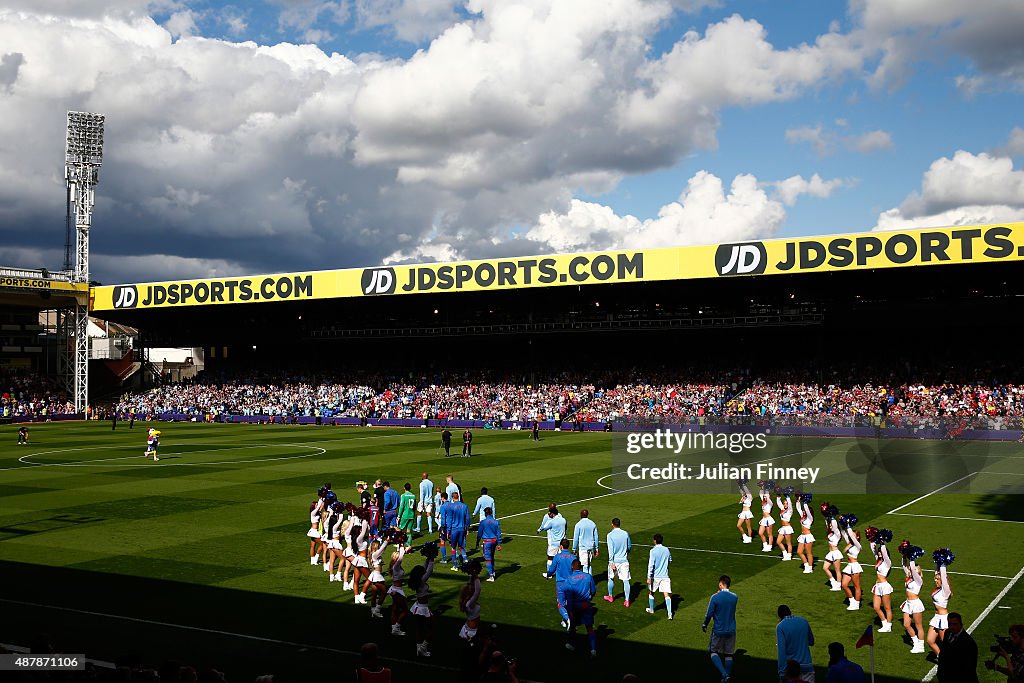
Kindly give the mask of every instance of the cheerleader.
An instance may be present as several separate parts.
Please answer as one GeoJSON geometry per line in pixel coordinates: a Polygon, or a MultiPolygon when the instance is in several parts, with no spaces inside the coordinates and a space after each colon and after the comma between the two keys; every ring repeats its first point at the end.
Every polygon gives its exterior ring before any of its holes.
{"type": "Polygon", "coordinates": [[[329,557],[325,568],[329,573],[330,581],[342,581],[342,571],[344,562],[343,555],[343,546],[341,542],[342,535],[346,526],[344,503],[336,502],[331,505],[331,513],[327,523],[327,541],[329,557]],[[334,564],[337,559],[338,564],[337,573],[333,571],[334,564]]]}
{"type": "Polygon", "coordinates": [[[869,526],[864,533],[869,543],[869,547],[875,559],[876,581],[872,588],[873,600],[873,608],[882,623],[878,633],[888,633],[892,631],[892,614],[891,597],[893,589],[887,578],[892,566],[886,543],[892,540],[892,532],[887,529],[879,529],[869,526]]]}
{"type": "Polygon", "coordinates": [[[800,518],[801,533],[798,537],[797,553],[799,558],[803,561],[803,574],[812,574],[814,565],[813,546],[815,539],[812,533],[812,528],[814,517],[810,504],[812,499],[812,493],[802,493],[797,495],[795,502],[795,509],[800,518]]]}
{"type": "MultiPolygon", "coordinates": [[[[344,548],[342,552],[341,559],[343,563],[343,590],[354,590],[356,584],[354,580],[350,579],[354,572],[355,568],[353,561],[356,555],[353,543],[352,527],[360,525],[360,521],[357,515],[357,508],[351,503],[346,503],[346,510],[349,516],[342,530],[341,538],[344,543],[344,548]]],[[[358,529],[355,529],[356,535],[358,535],[358,529]]]]}
{"type": "Polygon", "coordinates": [[[952,594],[947,568],[954,558],[953,553],[947,549],[940,549],[933,553],[937,567],[934,579],[935,587],[931,594],[936,612],[930,621],[926,639],[928,645],[936,657],[941,653],[938,641],[942,639],[948,626],[949,600],[952,594]]]}
{"type": "Polygon", "coordinates": [[[462,589],[459,602],[460,610],[466,614],[466,621],[459,634],[461,638],[468,641],[473,639],[477,634],[481,609],[479,603],[479,598],[481,590],[481,582],[479,578],[482,567],[479,559],[473,559],[464,566],[470,577],[468,582],[462,589]]]}
{"type": "Polygon", "coordinates": [[[370,544],[369,553],[370,573],[363,587],[363,594],[372,589],[370,604],[372,617],[383,618],[382,606],[387,593],[387,588],[382,570],[382,557],[388,543],[386,539],[377,539],[370,544]]]}
{"type": "Polygon", "coordinates": [[[900,545],[900,550],[903,557],[903,568],[906,575],[906,600],[901,607],[903,614],[903,624],[906,632],[912,640],[912,646],[911,653],[924,653],[923,620],[924,605],[919,596],[923,586],[923,578],[915,560],[923,555],[923,549],[911,545],[906,540],[900,545]]]}
{"type": "Polygon", "coordinates": [[[837,520],[839,511],[837,507],[826,502],[821,507],[827,527],[827,541],[829,548],[823,563],[823,570],[828,579],[827,583],[831,591],[837,592],[843,589],[839,580],[840,574],[840,561],[843,556],[838,547],[842,536],[837,520]]]}
{"type": "Polygon", "coordinates": [[[428,581],[434,568],[434,557],[436,553],[436,546],[429,544],[423,548],[427,552],[425,565],[418,565],[411,570],[408,583],[410,587],[416,594],[416,600],[410,611],[415,616],[417,645],[416,650],[417,656],[430,657],[429,643],[432,633],[432,613],[429,607],[429,586],[428,581]]]}
{"type": "Polygon", "coordinates": [[[348,532],[348,536],[350,540],[350,545],[353,555],[350,559],[353,572],[352,589],[355,593],[354,602],[358,604],[366,604],[364,593],[357,591],[363,576],[369,573],[367,558],[367,552],[368,546],[367,537],[369,529],[367,520],[360,517],[363,509],[357,508],[354,512],[348,532]]]}
{"type": "Polygon", "coordinates": [[[792,546],[791,537],[794,531],[791,522],[793,514],[793,507],[791,501],[791,497],[793,493],[792,487],[786,487],[776,497],[776,501],[779,509],[781,525],[778,531],[778,536],[776,540],[776,544],[782,551],[782,561],[788,561],[792,559],[792,546]]]}
{"type": "Polygon", "coordinates": [[[859,552],[861,551],[860,534],[854,527],[857,522],[856,515],[848,514],[841,518],[840,523],[844,539],[848,542],[844,552],[847,558],[847,566],[843,569],[842,586],[848,598],[847,611],[859,610],[861,598],[861,574],[863,570],[858,560],[859,552]]]}
{"type": "Polygon", "coordinates": [[[743,544],[748,544],[752,542],[752,524],[750,520],[754,518],[751,509],[751,505],[753,500],[753,496],[748,487],[746,480],[742,479],[738,481],[741,494],[740,502],[742,509],[738,516],[737,529],[741,531],[743,544]],[[744,525],[746,530],[744,533],[744,525]]]}
{"type": "Polygon", "coordinates": [[[773,529],[775,522],[771,515],[772,507],[771,492],[774,488],[774,483],[769,481],[759,481],[762,517],[759,523],[759,537],[762,541],[762,552],[771,552],[774,538],[773,533],[773,529]]]}
{"type": "Polygon", "coordinates": [[[396,551],[391,554],[390,574],[392,579],[392,584],[387,593],[392,597],[391,614],[391,634],[395,636],[404,636],[405,632],[401,629],[401,623],[408,613],[406,597],[403,586],[405,574],[402,562],[406,549],[403,545],[399,545],[396,551]]]}
{"type": "Polygon", "coordinates": [[[319,565],[321,538],[321,534],[319,529],[320,513],[320,509],[323,499],[319,499],[310,504],[310,509],[309,513],[311,526],[307,532],[307,536],[310,541],[309,556],[311,566],[319,565]]]}

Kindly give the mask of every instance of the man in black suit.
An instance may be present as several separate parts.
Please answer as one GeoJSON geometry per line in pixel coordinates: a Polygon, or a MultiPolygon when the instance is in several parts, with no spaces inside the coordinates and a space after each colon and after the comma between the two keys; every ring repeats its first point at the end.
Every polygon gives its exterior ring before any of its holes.
{"type": "Polygon", "coordinates": [[[943,683],[978,683],[977,669],[978,663],[978,648],[975,640],[963,628],[962,618],[959,613],[953,612],[948,615],[948,627],[940,644],[940,653],[938,661],[938,682],[943,683]]]}
{"type": "Polygon", "coordinates": [[[463,457],[471,457],[472,453],[472,433],[468,428],[464,431],[463,438],[463,451],[462,453],[463,457]]]}
{"type": "Polygon", "coordinates": [[[449,457],[451,444],[452,434],[447,428],[444,428],[441,435],[442,441],[442,445],[444,449],[445,453],[445,457],[449,457]]]}

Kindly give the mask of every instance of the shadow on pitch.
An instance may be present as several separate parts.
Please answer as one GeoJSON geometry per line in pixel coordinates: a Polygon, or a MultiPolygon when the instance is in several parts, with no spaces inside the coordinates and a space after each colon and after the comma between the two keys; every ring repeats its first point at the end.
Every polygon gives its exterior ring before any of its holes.
{"type": "MultiPolygon", "coordinates": [[[[408,636],[391,637],[389,620],[371,618],[369,610],[338,593],[337,598],[304,598],[70,568],[0,561],[0,607],[6,617],[0,621],[0,642],[22,644],[44,635],[59,652],[84,652],[97,659],[119,662],[135,660],[157,665],[170,659],[225,671],[228,680],[250,680],[259,675],[275,672],[281,680],[316,680],[322,678],[324,656],[330,659],[332,671],[352,670],[361,643],[375,641],[398,680],[419,680],[427,667],[449,680],[464,680],[457,672],[467,653],[458,635],[465,618],[456,608],[460,586],[444,581],[435,586],[431,602],[436,613],[430,661],[416,660],[412,621],[406,624],[408,636]],[[81,589],[53,592],[53,586],[75,586],[81,589]]],[[[601,609],[596,615],[599,656],[593,661],[582,646],[583,630],[577,633],[577,652],[564,651],[565,632],[559,628],[554,611],[535,614],[537,626],[505,625],[501,606],[488,602],[486,590],[481,601],[484,625],[498,622],[493,631],[504,653],[519,660],[518,675],[533,681],[578,680],[618,683],[626,673],[635,673],[643,680],[664,680],[667,665],[696,683],[718,681],[704,648],[688,648],[632,641],[628,622],[609,624],[600,622],[610,615],[601,609]]],[[[776,661],[743,655],[736,659],[736,680],[775,680],[776,661]]],[[[664,627],[680,632],[671,642],[691,637],[700,624],[677,619],[664,627]]],[[[308,576],[296,576],[311,583],[321,578],[314,567],[308,576]]],[[[895,683],[903,678],[878,677],[879,683],[895,683]]],[[[740,640],[759,636],[741,633],[740,640]]],[[[500,601],[508,609],[508,596],[500,601]]]]}

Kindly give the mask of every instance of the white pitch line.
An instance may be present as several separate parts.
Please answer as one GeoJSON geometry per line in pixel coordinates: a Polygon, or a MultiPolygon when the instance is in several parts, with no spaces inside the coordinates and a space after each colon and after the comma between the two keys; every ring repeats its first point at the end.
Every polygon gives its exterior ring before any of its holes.
{"type": "Polygon", "coordinates": [[[972,472],[935,490],[921,496],[890,511],[885,514],[893,514],[930,496],[972,476],[978,474],[978,472],[972,472]]]}
{"type": "Polygon", "coordinates": [[[1024,521],[1012,520],[993,519],[966,517],[944,516],[907,513],[887,513],[888,515],[926,518],[935,519],[943,519],[967,521],[1006,523],[1024,524],[1024,521]]]}
{"type": "MultiPolygon", "coordinates": [[[[781,562],[779,555],[772,553],[750,553],[700,548],[664,546],[669,549],[687,552],[752,557],[756,557],[781,562]]],[[[1003,580],[1008,580],[1012,577],[995,575],[950,571],[950,575],[954,575],[1003,580]]],[[[515,537],[532,538],[540,540],[545,539],[544,535],[508,533],[503,532],[502,537],[515,537]]],[[[650,544],[633,543],[632,547],[639,547],[652,548],[650,544]]]]}
{"type": "MultiPolygon", "coordinates": [[[[993,610],[997,607],[999,603],[1024,575],[1024,565],[1020,570],[1004,587],[967,629],[968,634],[972,634],[976,629],[993,610]]],[[[922,681],[926,683],[932,680],[937,674],[938,667],[933,667],[924,677],[922,681]]]]}

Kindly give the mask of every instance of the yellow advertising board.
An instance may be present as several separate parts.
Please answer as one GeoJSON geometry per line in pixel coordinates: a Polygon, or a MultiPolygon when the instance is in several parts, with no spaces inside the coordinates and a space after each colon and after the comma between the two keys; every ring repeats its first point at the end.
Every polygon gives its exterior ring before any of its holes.
{"type": "Polygon", "coordinates": [[[717,245],[626,251],[616,251],[364,268],[97,287],[92,290],[93,311],[337,298],[445,292],[488,291],[526,288],[799,273],[1024,260],[1024,223],[883,232],[758,241],[717,245]]]}

